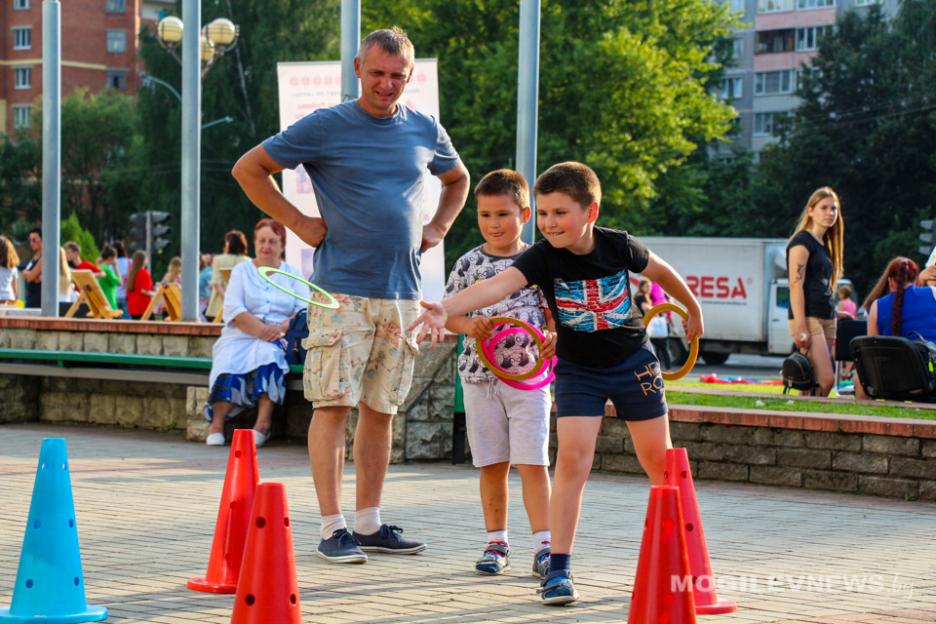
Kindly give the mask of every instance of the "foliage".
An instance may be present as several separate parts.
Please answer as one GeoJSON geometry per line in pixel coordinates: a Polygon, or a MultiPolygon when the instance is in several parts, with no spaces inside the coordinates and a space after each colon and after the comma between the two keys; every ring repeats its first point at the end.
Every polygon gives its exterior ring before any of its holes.
{"type": "Polygon", "coordinates": [[[93,262],[100,256],[100,251],[96,242],[94,235],[82,226],[76,212],[72,212],[69,216],[61,222],[61,238],[62,244],[71,241],[77,242],[81,249],[81,257],[86,260],[93,262]]]}
{"type": "Polygon", "coordinates": [[[38,145],[25,135],[20,135],[14,138],[0,135],[0,221],[5,235],[12,235],[15,223],[38,223],[41,213],[41,154],[38,145]]]}
{"type": "Polygon", "coordinates": [[[878,7],[872,7],[865,18],[851,11],[839,21],[835,34],[823,39],[813,65],[816,71],[802,72],[800,95],[804,101],[783,126],[780,144],[764,150],[751,190],[756,208],[748,217],[763,234],[788,234],[811,191],[826,184],[836,189],[842,198],[846,237],[846,272],[864,292],[894,255],[915,255],[918,220],[936,215],[936,160],[932,147],[936,142],[936,60],[933,56],[936,4],[911,0],[902,3],[899,16],[889,23],[878,7]]]}

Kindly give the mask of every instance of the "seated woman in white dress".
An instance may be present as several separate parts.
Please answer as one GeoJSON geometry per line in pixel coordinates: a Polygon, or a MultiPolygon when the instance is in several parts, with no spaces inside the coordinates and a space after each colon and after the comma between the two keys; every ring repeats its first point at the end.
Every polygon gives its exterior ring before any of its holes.
{"type": "MultiPolygon", "coordinates": [[[[258,273],[259,267],[273,267],[294,275],[301,275],[298,269],[282,261],[286,239],[285,226],[271,219],[262,219],[254,228],[255,259],[237,265],[232,271],[224,299],[223,312],[224,329],[213,348],[212,365],[209,382],[210,396],[203,412],[210,422],[206,444],[214,446],[224,445],[224,422],[246,408],[258,407],[257,419],[253,429],[257,446],[261,446],[269,437],[274,403],[282,404],[286,390],[284,377],[288,372],[284,338],[291,317],[307,306],[302,301],[275,288],[258,273]]],[[[303,283],[279,274],[270,274],[271,279],[301,296],[308,297],[308,289],[303,283]]]]}

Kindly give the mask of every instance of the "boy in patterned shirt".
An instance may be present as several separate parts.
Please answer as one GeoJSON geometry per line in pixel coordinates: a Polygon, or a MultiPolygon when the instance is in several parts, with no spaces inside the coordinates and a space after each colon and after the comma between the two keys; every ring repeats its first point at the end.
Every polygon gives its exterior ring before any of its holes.
{"type": "MultiPolygon", "coordinates": [[[[550,547],[548,516],[550,493],[548,447],[551,400],[548,386],[537,390],[523,390],[510,387],[491,373],[478,358],[475,340],[465,340],[465,348],[458,361],[458,371],[463,385],[467,430],[474,465],[480,468],[480,490],[488,544],[474,568],[478,574],[497,575],[509,569],[508,514],[508,474],[512,463],[521,476],[524,502],[533,535],[533,574],[542,578],[548,570],[550,547]]],[[[520,240],[523,225],[531,216],[528,185],[522,175],[508,168],[487,173],[475,189],[479,228],[486,243],[471,250],[458,259],[448,279],[445,296],[451,296],[479,281],[495,276],[511,266],[516,258],[530,246],[520,240]]],[[[548,336],[543,356],[552,355],[555,335],[547,331],[546,302],[539,288],[525,287],[486,307],[465,316],[449,318],[446,327],[449,331],[483,339],[492,335],[491,317],[504,316],[518,319],[538,328],[548,336]]],[[[533,340],[522,334],[516,338],[508,337],[494,348],[498,365],[514,372],[526,371],[536,358],[533,340]]]]}

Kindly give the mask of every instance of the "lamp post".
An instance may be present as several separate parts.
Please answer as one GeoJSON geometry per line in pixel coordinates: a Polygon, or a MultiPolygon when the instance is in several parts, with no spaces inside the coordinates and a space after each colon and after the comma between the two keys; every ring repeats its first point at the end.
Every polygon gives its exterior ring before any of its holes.
{"type": "Polygon", "coordinates": [[[182,66],[182,149],[181,206],[182,312],[182,320],[198,321],[198,281],[200,208],[201,81],[215,62],[237,44],[239,27],[226,18],[218,18],[201,28],[201,0],[182,0],[183,19],[169,15],[157,25],[157,40],[182,66]],[[197,25],[195,29],[185,29],[184,22],[197,25]],[[182,59],[176,50],[182,45],[182,59]]]}

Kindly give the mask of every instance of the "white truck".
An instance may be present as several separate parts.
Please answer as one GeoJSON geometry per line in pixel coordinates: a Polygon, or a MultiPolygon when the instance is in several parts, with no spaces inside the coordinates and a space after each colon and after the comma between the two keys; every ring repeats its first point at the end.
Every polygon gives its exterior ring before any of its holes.
{"type": "MultiPolygon", "coordinates": [[[[700,343],[701,358],[708,364],[718,365],[725,362],[731,353],[773,354],[784,355],[791,353],[793,345],[788,328],[789,291],[785,255],[787,239],[771,238],[649,237],[639,237],[653,252],[666,261],[685,279],[690,289],[701,303],[705,325],[705,331],[700,343]]],[[[685,360],[685,344],[680,340],[670,340],[675,361],[685,360]]]]}

